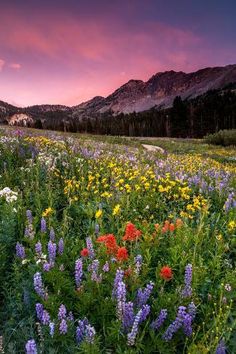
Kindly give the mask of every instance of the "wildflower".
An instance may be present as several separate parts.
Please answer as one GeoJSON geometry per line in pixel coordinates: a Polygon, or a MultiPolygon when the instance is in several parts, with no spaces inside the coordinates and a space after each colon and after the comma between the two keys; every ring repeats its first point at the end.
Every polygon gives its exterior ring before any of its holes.
{"type": "Polygon", "coordinates": [[[100,243],[104,243],[106,247],[108,255],[109,254],[115,255],[117,251],[118,247],[118,246],[116,242],[115,236],[112,234],[108,234],[106,235],[105,235],[98,237],[96,241],[100,243]]]}
{"type": "Polygon", "coordinates": [[[46,273],[47,272],[51,269],[51,264],[47,262],[43,264],[43,269],[46,273]]]}
{"type": "Polygon", "coordinates": [[[101,282],[102,278],[102,277],[101,273],[99,276],[98,273],[99,266],[99,262],[96,258],[89,267],[89,270],[92,271],[91,278],[91,280],[98,282],[96,283],[101,282]]]}
{"type": "Polygon", "coordinates": [[[57,247],[56,243],[54,243],[50,240],[48,243],[48,254],[50,263],[53,264],[55,260],[56,256],[56,251],[57,247]]]}
{"type": "Polygon", "coordinates": [[[26,213],[27,220],[29,224],[32,224],[33,223],[33,219],[31,210],[27,210],[26,213]]]}
{"type": "Polygon", "coordinates": [[[135,258],[135,271],[136,275],[139,275],[141,269],[142,263],[142,261],[143,259],[141,255],[137,255],[135,258]]]}
{"type": "Polygon", "coordinates": [[[55,233],[53,228],[50,229],[50,234],[49,235],[50,239],[52,242],[55,241],[55,233]]]}
{"type": "Polygon", "coordinates": [[[95,218],[98,219],[101,217],[103,212],[102,213],[102,209],[98,209],[98,210],[95,214],[95,218]]]}
{"type": "Polygon", "coordinates": [[[122,281],[120,281],[117,286],[116,296],[117,302],[117,316],[119,320],[122,320],[123,308],[123,304],[125,303],[126,299],[126,287],[124,282],[122,281]]]}
{"type": "Polygon", "coordinates": [[[66,334],[68,329],[67,323],[65,319],[62,319],[59,326],[59,332],[62,334],[66,334]]]}
{"type": "Polygon", "coordinates": [[[41,231],[42,233],[46,233],[47,229],[46,221],[43,216],[41,219],[41,231]]]}
{"type": "Polygon", "coordinates": [[[175,230],[175,226],[172,222],[169,226],[169,231],[173,232],[175,230]]]}
{"type": "Polygon", "coordinates": [[[75,281],[77,288],[80,286],[83,274],[83,264],[81,259],[78,259],[75,263],[75,281]]]}
{"type": "Polygon", "coordinates": [[[114,281],[112,293],[112,297],[116,299],[117,289],[119,282],[123,281],[124,275],[124,271],[119,268],[118,270],[117,268],[116,275],[114,281]]]}
{"type": "Polygon", "coordinates": [[[162,325],[167,317],[167,311],[166,309],[162,309],[160,312],[160,313],[156,320],[151,323],[151,325],[150,325],[153,330],[158,330],[162,325]]]}
{"type": "Polygon", "coordinates": [[[79,320],[78,322],[78,326],[76,328],[76,340],[77,344],[79,344],[83,341],[85,334],[86,326],[89,325],[87,318],[82,319],[84,320],[79,320]]]}
{"type": "Polygon", "coordinates": [[[50,207],[46,209],[45,210],[42,214],[42,217],[46,217],[51,215],[53,213],[53,209],[50,207]]]}
{"type": "Polygon", "coordinates": [[[121,208],[120,204],[117,204],[114,208],[112,214],[114,216],[119,215],[121,210],[121,208]]]}
{"type": "Polygon", "coordinates": [[[136,299],[137,307],[141,308],[142,306],[146,304],[150,296],[154,286],[154,283],[150,281],[148,285],[142,290],[143,289],[138,289],[136,299]]]}
{"type": "Polygon", "coordinates": [[[83,248],[85,249],[82,249],[80,253],[82,257],[87,257],[89,254],[89,250],[87,248],[83,248]]]}
{"type": "Polygon", "coordinates": [[[35,245],[35,251],[38,257],[40,257],[42,254],[42,245],[40,241],[38,241],[35,245]]]}
{"type": "Polygon", "coordinates": [[[89,256],[92,260],[95,256],[95,254],[93,246],[92,240],[89,236],[88,238],[87,236],[86,241],[87,248],[89,252],[89,256]]]}
{"type": "Polygon", "coordinates": [[[176,223],[176,228],[180,228],[183,224],[183,221],[180,219],[176,219],[175,225],[176,223]]]}
{"type": "Polygon", "coordinates": [[[26,258],[25,257],[25,250],[23,245],[18,242],[17,241],[16,248],[16,256],[22,259],[26,258]]]}
{"type": "Polygon", "coordinates": [[[85,341],[89,343],[93,343],[94,341],[94,339],[96,332],[94,328],[93,326],[92,328],[92,326],[88,324],[87,326],[86,324],[85,331],[85,341]]]}
{"type": "Polygon", "coordinates": [[[43,312],[44,309],[42,304],[38,303],[36,303],[36,308],[35,306],[36,310],[37,317],[41,322],[42,318],[43,312]]]}
{"type": "Polygon", "coordinates": [[[150,305],[143,305],[142,310],[141,316],[140,318],[140,322],[138,323],[141,323],[145,321],[148,316],[150,312],[150,305]]]}
{"type": "Polygon", "coordinates": [[[55,330],[55,326],[54,322],[50,322],[49,325],[49,329],[50,329],[49,333],[52,338],[54,335],[55,330]]]}
{"type": "Polygon", "coordinates": [[[192,279],[192,265],[190,264],[188,264],[185,269],[185,287],[183,291],[182,292],[182,296],[185,297],[190,297],[192,294],[192,289],[191,285],[192,279]]]}
{"type": "Polygon", "coordinates": [[[30,339],[32,340],[28,340],[25,346],[26,354],[37,354],[37,348],[36,343],[34,339],[30,339]]]}
{"type": "Polygon", "coordinates": [[[226,354],[226,348],[225,344],[223,340],[221,340],[218,345],[216,349],[216,350],[215,354],[226,354]]]}
{"type": "Polygon", "coordinates": [[[117,251],[117,252],[116,256],[119,261],[126,261],[128,258],[128,252],[126,248],[124,247],[119,247],[117,251]]]}
{"type": "Polygon", "coordinates": [[[140,309],[135,317],[133,325],[131,331],[127,336],[127,343],[129,346],[133,346],[135,342],[136,337],[138,332],[138,327],[142,313],[142,309],[141,311],[140,309]]]}
{"type": "Polygon", "coordinates": [[[67,317],[68,320],[70,321],[74,321],[74,317],[72,311],[70,311],[67,317]]]}
{"type": "Polygon", "coordinates": [[[187,313],[186,312],[186,307],[182,306],[180,306],[178,310],[178,312],[176,318],[169,327],[168,327],[163,336],[163,339],[166,341],[170,341],[175,333],[183,326],[184,332],[187,336],[190,336],[192,333],[192,326],[191,328],[192,321],[192,317],[187,313]]]}
{"type": "Polygon", "coordinates": [[[49,313],[45,310],[43,310],[42,316],[41,320],[43,325],[48,325],[50,321],[50,317],[49,313]]]}
{"type": "Polygon", "coordinates": [[[134,306],[133,302],[128,302],[123,304],[123,309],[122,324],[124,331],[126,331],[133,325],[134,319],[134,306]]]}
{"type": "Polygon", "coordinates": [[[61,320],[64,318],[66,318],[67,311],[65,305],[61,304],[63,305],[60,305],[58,313],[58,319],[61,320]]]}
{"type": "Polygon", "coordinates": [[[58,243],[58,254],[61,255],[63,254],[64,250],[64,243],[63,238],[60,238],[59,242],[58,243]]]}
{"type": "Polygon", "coordinates": [[[225,290],[229,292],[232,290],[231,285],[229,284],[225,284],[225,290]]]}
{"type": "Polygon", "coordinates": [[[102,270],[103,268],[103,272],[109,272],[110,269],[109,264],[110,263],[106,262],[103,267],[102,270]]]}
{"type": "Polygon", "coordinates": [[[193,321],[196,315],[197,310],[195,305],[192,301],[188,306],[188,312],[189,314],[192,318],[193,321]]]}
{"type": "Polygon", "coordinates": [[[136,241],[141,235],[141,231],[138,230],[135,226],[135,225],[130,222],[126,225],[125,234],[123,237],[123,240],[126,241],[136,241]]]}
{"type": "Polygon", "coordinates": [[[162,278],[166,281],[168,281],[172,279],[173,277],[172,269],[168,266],[163,266],[161,269],[160,274],[161,278],[162,278]]]}
{"type": "Polygon", "coordinates": [[[45,293],[42,280],[41,274],[42,273],[38,272],[36,274],[35,272],[34,279],[34,288],[36,292],[40,297],[45,298],[45,293]]]}

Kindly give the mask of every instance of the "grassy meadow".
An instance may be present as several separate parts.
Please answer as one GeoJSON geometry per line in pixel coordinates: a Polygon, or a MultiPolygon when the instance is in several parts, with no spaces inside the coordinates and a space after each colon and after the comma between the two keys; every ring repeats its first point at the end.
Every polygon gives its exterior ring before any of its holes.
{"type": "Polygon", "coordinates": [[[236,353],[236,153],[233,147],[226,148],[204,144],[201,140],[175,139],[108,137],[61,133],[48,131],[0,127],[0,353],[12,354],[59,353],[123,354],[148,353],[170,354],[175,353],[198,354],[211,354],[236,353]],[[164,153],[146,151],[141,144],[155,145],[164,148],[164,153]]]}

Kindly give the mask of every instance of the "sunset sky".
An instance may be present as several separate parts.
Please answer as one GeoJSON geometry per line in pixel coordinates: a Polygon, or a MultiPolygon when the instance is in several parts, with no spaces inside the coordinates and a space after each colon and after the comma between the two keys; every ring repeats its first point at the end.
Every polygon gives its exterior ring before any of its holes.
{"type": "Polygon", "coordinates": [[[196,1],[184,0],[42,0],[0,0],[0,100],[21,106],[44,103],[74,105],[98,95],[106,96],[121,85],[131,79],[139,79],[146,80],[156,72],[168,70],[180,70],[188,72],[207,66],[226,65],[236,63],[236,0],[200,0],[196,1]]]}

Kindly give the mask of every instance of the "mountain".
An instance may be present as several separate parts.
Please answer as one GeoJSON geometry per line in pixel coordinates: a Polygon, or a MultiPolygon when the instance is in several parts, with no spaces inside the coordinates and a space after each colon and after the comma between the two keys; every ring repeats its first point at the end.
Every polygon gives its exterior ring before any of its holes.
{"type": "MultiPolygon", "coordinates": [[[[236,83],[236,65],[229,65],[224,67],[218,67],[206,68],[190,73],[171,71],[160,72],[152,76],[149,80],[145,82],[141,80],[130,80],[107,97],[97,96],[88,101],[72,107],[60,105],[39,105],[23,108],[18,108],[1,101],[0,102],[0,122],[12,125],[33,126],[40,128],[51,128],[61,130],[77,131],[77,130],[94,132],[103,131],[102,125],[105,121],[115,123],[115,118],[128,115],[135,114],[139,116],[143,112],[152,111],[153,113],[167,110],[171,108],[176,97],[178,96],[183,100],[189,102],[198,97],[205,97],[205,93],[216,90],[218,95],[222,95],[223,89],[228,85],[236,83]]],[[[117,133],[119,133],[119,127],[117,127],[117,133]]],[[[109,134],[109,130],[104,132],[109,134]]]]}

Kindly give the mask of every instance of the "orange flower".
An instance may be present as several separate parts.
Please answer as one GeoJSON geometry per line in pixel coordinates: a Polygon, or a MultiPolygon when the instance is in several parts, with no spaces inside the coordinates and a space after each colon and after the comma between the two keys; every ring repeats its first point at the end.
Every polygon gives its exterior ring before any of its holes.
{"type": "Polygon", "coordinates": [[[100,243],[104,243],[106,247],[108,255],[109,254],[115,254],[117,250],[118,246],[116,242],[115,236],[112,234],[108,234],[106,235],[105,235],[98,237],[96,241],[100,243]]]}
{"type": "Polygon", "coordinates": [[[82,257],[87,257],[89,254],[89,250],[87,248],[83,248],[85,249],[82,249],[80,253],[82,257]]]}
{"type": "Polygon", "coordinates": [[[172,222],[169,226],[169,231],[173,232],[175,230],[175,226],[172,222]]]}
{"type": "Polygon", "coordinates": [[[162,278],[167,281],[171,280],[173,277],[172,269],[168,266],[163,266],[161,269],[160,274],[161,278],[162,278]]]}
{"type": "Polygon", "coordinates": [[[119,261],[126,261],[128,258],[128,252],[126,248],[124,247],[119,247],[117,251],[117,252],[116,256],[119,261]]]}
{"type": "Polygon", "coordinates": [[[183,221],[181,219],[177,219],[176,222],[176,228],[178,228],[182,226],[183,225],[183,221]]]}
{"type": "Polygon", "coordinates": [[[138,239],[141,235],[141,231],[136,228],[135,225],[130,222],[126,225],[125,234],[123,237],[123,240],[126,241],[134,241],[138,239]]]}
{"type": "Polygon", "coordinates": [[[154,226],[156,230],[157,231],[158,231],[160,226],[157,222],[157,224],[154,224],[154,226]]]}

